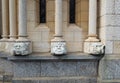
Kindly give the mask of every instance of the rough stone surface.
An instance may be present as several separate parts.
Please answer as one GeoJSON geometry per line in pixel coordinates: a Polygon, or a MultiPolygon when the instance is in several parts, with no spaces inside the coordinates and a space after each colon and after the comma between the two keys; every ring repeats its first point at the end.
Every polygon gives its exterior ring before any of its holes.
{"type": "Polygon", "coordinates": [[[120,14],[120,6],[119,3],[120,5],[120,0],[115,0],[115,14],[120,14]]]}
{"type": "Polygon", "coordinates": [[[100,64],[100,69],[99,73],[102,79],[105,80],[119,80],[120,78],[120,60],[118,59],[103,59],[100,64]]]}
{"type": "Polygon", "coordinates": [[[8,61],[5,59],[0,58],[0,70],[3,70],[4,72],[13,73],[13,63],[10,61],[8,61]]]}
{"type": "Polygon", "coordinates": [[[73,76],[77,75],[76,66],[77,63],[75,62],[42,62],[41,65],[41,76],[73,76]]]}
{"type": "Polygon", "coordinates": [[[115,6],[114,1],[116,0],[100,0],[101,9],[100,14],[101,16],[107,14],[114,14],[115,13],[114,6],[115,6]]]}
{"type": "Polygon", "coordinates": [[[39,62],[15,62],[14,65],[14,76],[17,77],[31,77],[35,76],[36,77],[40,76],[41,73],[40,68],[41,70],[41,65],[40,67],[41,63],[39,62]]]}
{"type": "Polygon", "coordinates": [[[15,62],[14,65],[14,76],[17,77],[36,77],[43,76],[41,77],[54,76],[60,76],[58,77],[63,76],[97,76],[97,68],[98,70],[97,66],[98,62],[96,61],[39,61],[41,62],[37,61],[39,62],[15,62]]]}
{"type": "Polygon", "coordinates": [[[83,62],[78,62],[77,65],[77,75],[80,76],[97,76],[97,67],[98,63],[94,61],[92,62],[87,62],[81,61],[83,62]]]}

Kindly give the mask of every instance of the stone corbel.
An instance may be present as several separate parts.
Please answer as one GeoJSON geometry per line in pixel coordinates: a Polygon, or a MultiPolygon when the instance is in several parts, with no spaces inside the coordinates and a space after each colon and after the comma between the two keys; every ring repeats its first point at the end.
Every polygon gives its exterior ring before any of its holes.
{"type": "Polygon", "coordinates": [[[96,55],[103,55],[105,52],[105,45],[103,43],[99,42],[85,42],[84,47],[84,52],[89,54],[96,55]]]}
{"type": "Polygon", "coordinates": [[[12,55],[18,56],[16,55],[21,56],[28,55],[32,53],[32,43],[29,41],[16,41],[13,46],[12,53],[12,55]]]}
{"type": "Polygon", "coordinates": [[[52,41],[51,44],[51,54],[56,55],[65,55],[67,52],[66,46],[66,42],[64,41],[52,41]]]}

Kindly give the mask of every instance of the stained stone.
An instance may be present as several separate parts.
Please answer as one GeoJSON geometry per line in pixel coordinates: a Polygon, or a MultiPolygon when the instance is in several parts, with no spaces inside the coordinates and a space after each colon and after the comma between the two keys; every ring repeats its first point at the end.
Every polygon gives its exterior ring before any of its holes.
{"type": "Polygon", "coordinates": [[[12,71],[13,69],[13,65],[11,61],[8,61],[4,59],[0,58],[0,69],[4,70],[2,71],[8,73],[12,73],[14,71],[12,71]]]}
{"type": "Polygon", "coordinates": [[[14,65],[14,76],[17,77],[36,77],[40,76],[41,72],[40,74],[40,68],[41,68],[40,64],[42,63],[39,62],[15,62],[14,65]]]}
{"type": "Polygon", "coordinates": [[[114,59],[112,60],[105,60],[102,62],[102,66],[103,65],[101,69],[102,70],[101,74],[102,72],[101,76],[102,74],[102,79],[107,80],[116,80],[120,79],[120,60],[118,59],[119,60],[115,59],[117,60],[114,59]]]}
{"type": "Polygon", "coordinates": [[[41,62],[41,76],[75,76],[77,74],[76,69],[76,62],[41,62]]]}
{"type": "Polygon", "coordinates": [[[79,62],[77,62],[77,75],[80,76],[97,76],[97,64],[98,66],[97,62],[91,61],[92,62],[85,61],[87,62],[83,61],[85,62],[81,61],[79,62]]]}

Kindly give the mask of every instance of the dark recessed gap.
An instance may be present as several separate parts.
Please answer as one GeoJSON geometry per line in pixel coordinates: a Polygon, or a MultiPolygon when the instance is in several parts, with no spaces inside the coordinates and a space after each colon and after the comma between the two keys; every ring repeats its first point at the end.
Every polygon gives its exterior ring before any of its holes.
{"type": "Polygon", "coordinates": [[[40,7],[39,5],[40,9],[40,23],[46,23],[46,0],[40,0],[40,5],[39,3],[40,7]]]}
{"type": "Polygon", "coordinates": [[[69,18],[69,23],[75,23],[75,8],[76,10],[75,4],[75,0],[70,0],[69,3],[69,15],[70,13],[69,18]]]}

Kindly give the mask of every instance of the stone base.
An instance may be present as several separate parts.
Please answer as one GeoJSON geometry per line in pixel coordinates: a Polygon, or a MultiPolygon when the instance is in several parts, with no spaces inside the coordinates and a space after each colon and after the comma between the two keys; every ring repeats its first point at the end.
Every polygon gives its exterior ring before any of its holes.
{"type": "Polygon", "coordinates": [[[11,54],[12,56],[12,52],[13,46],[15,42],[16,41],[8,41],[6,42],[5,51],[3,52],[11,54]]]}
{"type": "Polygon", "coordinates": [[[63,55],[67,53],[66,44],[66,42],[64,41],[52,41],[51,44],[51,54],[56,55],[63,55]]]}
{"type": "Polygon", "coordinates": [[[105,47],[103,43],[99,42],[85,42],[84,45],[84,53],[86,53],[96,55],[101,55],[105,53],[105,47]]]}
{"type": "Polygon", "coordinates": [[[88,60],[83,61],[85,60],[73,61],[71,60],[67,61],[63,60],[65,61],[60,60],[62,61],[56,61],[58,60],[54,61],[14,61],[13,67],[14,73],[13,83],[97,83],[97,75],[98,75],[97,73],[98,61],[96,60],[93,61],[88,59],[88,60]]]}
{"type": "Polygon", "coordinates": [[[5,50],[6,43],[1,41],[0,42],[0,52],[4,52],[5,50]]]}
{"type": "Polygon", "coordinates": [[[31,54],[32,52],[32,43],[29,41],[18,41],[14,43],[12,51],[12,55],[21,55],[19,56],[23,55],[22,56],[31,54]]]}

